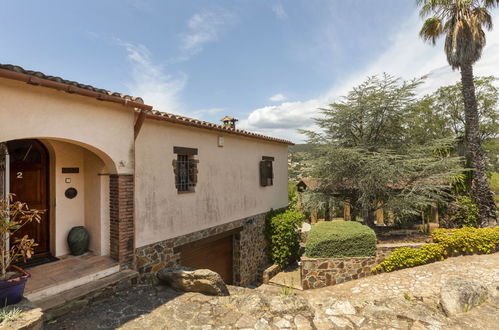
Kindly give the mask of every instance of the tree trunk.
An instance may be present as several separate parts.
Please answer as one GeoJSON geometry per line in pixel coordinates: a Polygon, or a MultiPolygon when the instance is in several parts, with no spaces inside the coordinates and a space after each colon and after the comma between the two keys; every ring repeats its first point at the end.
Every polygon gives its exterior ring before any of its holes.
{"type": "Polygon", "coordinates": [[[368,226],[373,229],[376,228],[375,219],[375,210],[373,209],[369,209],[368,211],[367,209],[367,214],[365,219],[364,220],[364,224],[368,226]]]}
{"type": "Polygon", "coordinates": [[[471,161],[473,169],[471,192],[472,197],[477,205],[479,210],[479,221],[482,227],[488,226],[492,227],[497,225],[497,209],[489,185],[487,177],[484,153],[481,143],[478,112],[473,75],[473,69],[471,64],[461,65],[462,92],[465,106],[465,126],[467,149],[467,156],[471,161]]]}
{"type": "Polygon", "coordinates": [[[331,215],[329,201],[326,201],[325,210],[325,215],[324,220],[327,221],[331,221],[331,215]]]}

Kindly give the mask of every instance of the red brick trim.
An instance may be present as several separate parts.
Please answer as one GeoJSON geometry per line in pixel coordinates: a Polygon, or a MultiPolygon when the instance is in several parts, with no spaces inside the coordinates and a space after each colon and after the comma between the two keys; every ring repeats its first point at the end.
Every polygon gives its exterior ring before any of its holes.
{"type": "Polygon", "coordinates": [[[132,267],[134,263],[134,212],[134,175],[110,175],[110,253],[111,257],[119,262],[123,267],[132,267]]]}

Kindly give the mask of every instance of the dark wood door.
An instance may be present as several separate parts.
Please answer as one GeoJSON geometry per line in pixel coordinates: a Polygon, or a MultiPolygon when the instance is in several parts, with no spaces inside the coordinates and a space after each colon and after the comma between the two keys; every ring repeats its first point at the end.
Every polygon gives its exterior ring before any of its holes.
{"type": "Polygon", "coordinates": [[[233,235],[212,242],[196,244],[182,249],[181,256],[181,262],[182,266],[198,269],[209,269],[220,274],[226,284],[233,284],[233,235]]]}
{"type": "Polygon", "coordinates": [[[33,222],[26,225],[16,232],[12,239],[19,238],[27,235],[35,240],[38,245],[35,249],[35,254],[42,255],[49,253],[49,240],[48,185],[48,155],[46,149],[39,141],[33,140],[15,140],[7,143],[10,156],[10,192],[16,195],[14,199],[26,203],[30,209],[46,210],[42,217],[40,223],[33,222]]]}

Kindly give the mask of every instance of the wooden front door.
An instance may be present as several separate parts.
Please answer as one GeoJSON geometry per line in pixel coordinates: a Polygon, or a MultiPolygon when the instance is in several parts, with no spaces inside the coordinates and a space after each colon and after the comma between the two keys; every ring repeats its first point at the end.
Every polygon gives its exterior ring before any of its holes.
{"type": "Polygon", "coordinates": [[[49,254],[49,227],[48,170],[48,154],[45,148],[39,141],[33,140],[15,140],[7,143],[10,156],[10,192],[16,195],[13,199],[26,203],[30,209],[46,210],[42,217],[40,223],[33,222],[26,225],[16,232],[12,239],[19,238],[27,234],[29,238],[33,238],[38,245],[35,249],[35,254],[40,255],[49,254]]]}
{"type": "Polygon", "coordinates": [[[233,235],[214,241],[196,244],[182,249],[181,256],[181,265],[187,267],[198,269],[208,269],[220,274],[226,284],[233,284],[233,235]]]}

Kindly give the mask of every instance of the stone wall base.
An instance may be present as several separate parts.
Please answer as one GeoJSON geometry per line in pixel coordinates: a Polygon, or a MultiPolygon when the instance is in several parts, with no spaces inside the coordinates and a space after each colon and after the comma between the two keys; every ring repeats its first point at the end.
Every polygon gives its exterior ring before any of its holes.
{"type": "Polygon", "coordinates": [[[302,257],[301,261],[300,272],[302,286],[304,290],[329,286],[373,275],[372,268],[381,262],[394,250],[401,246],[391,246],[389,247],[378,247],[376,256],[370,257],[331,258],[312,258],[302,257]]]}
{"type": "Polygon", "coordinates": [[[266,213],[262,213],[235,221],[185,235],[147,245],[136,249],[136,265],[137,269],[143,276],[144,280],[155,280],[155,274],[160,270],[164,268],[172,269],[181,267],[181,254],[177,248],[186,244],[228,232],[237,230],[233,237],[233,281],[235,285],[245,286],[256,282],[260,280],[264,269],[269,263],[268,257],[266,251],[266,242],[264,234],[266,213]]]}

